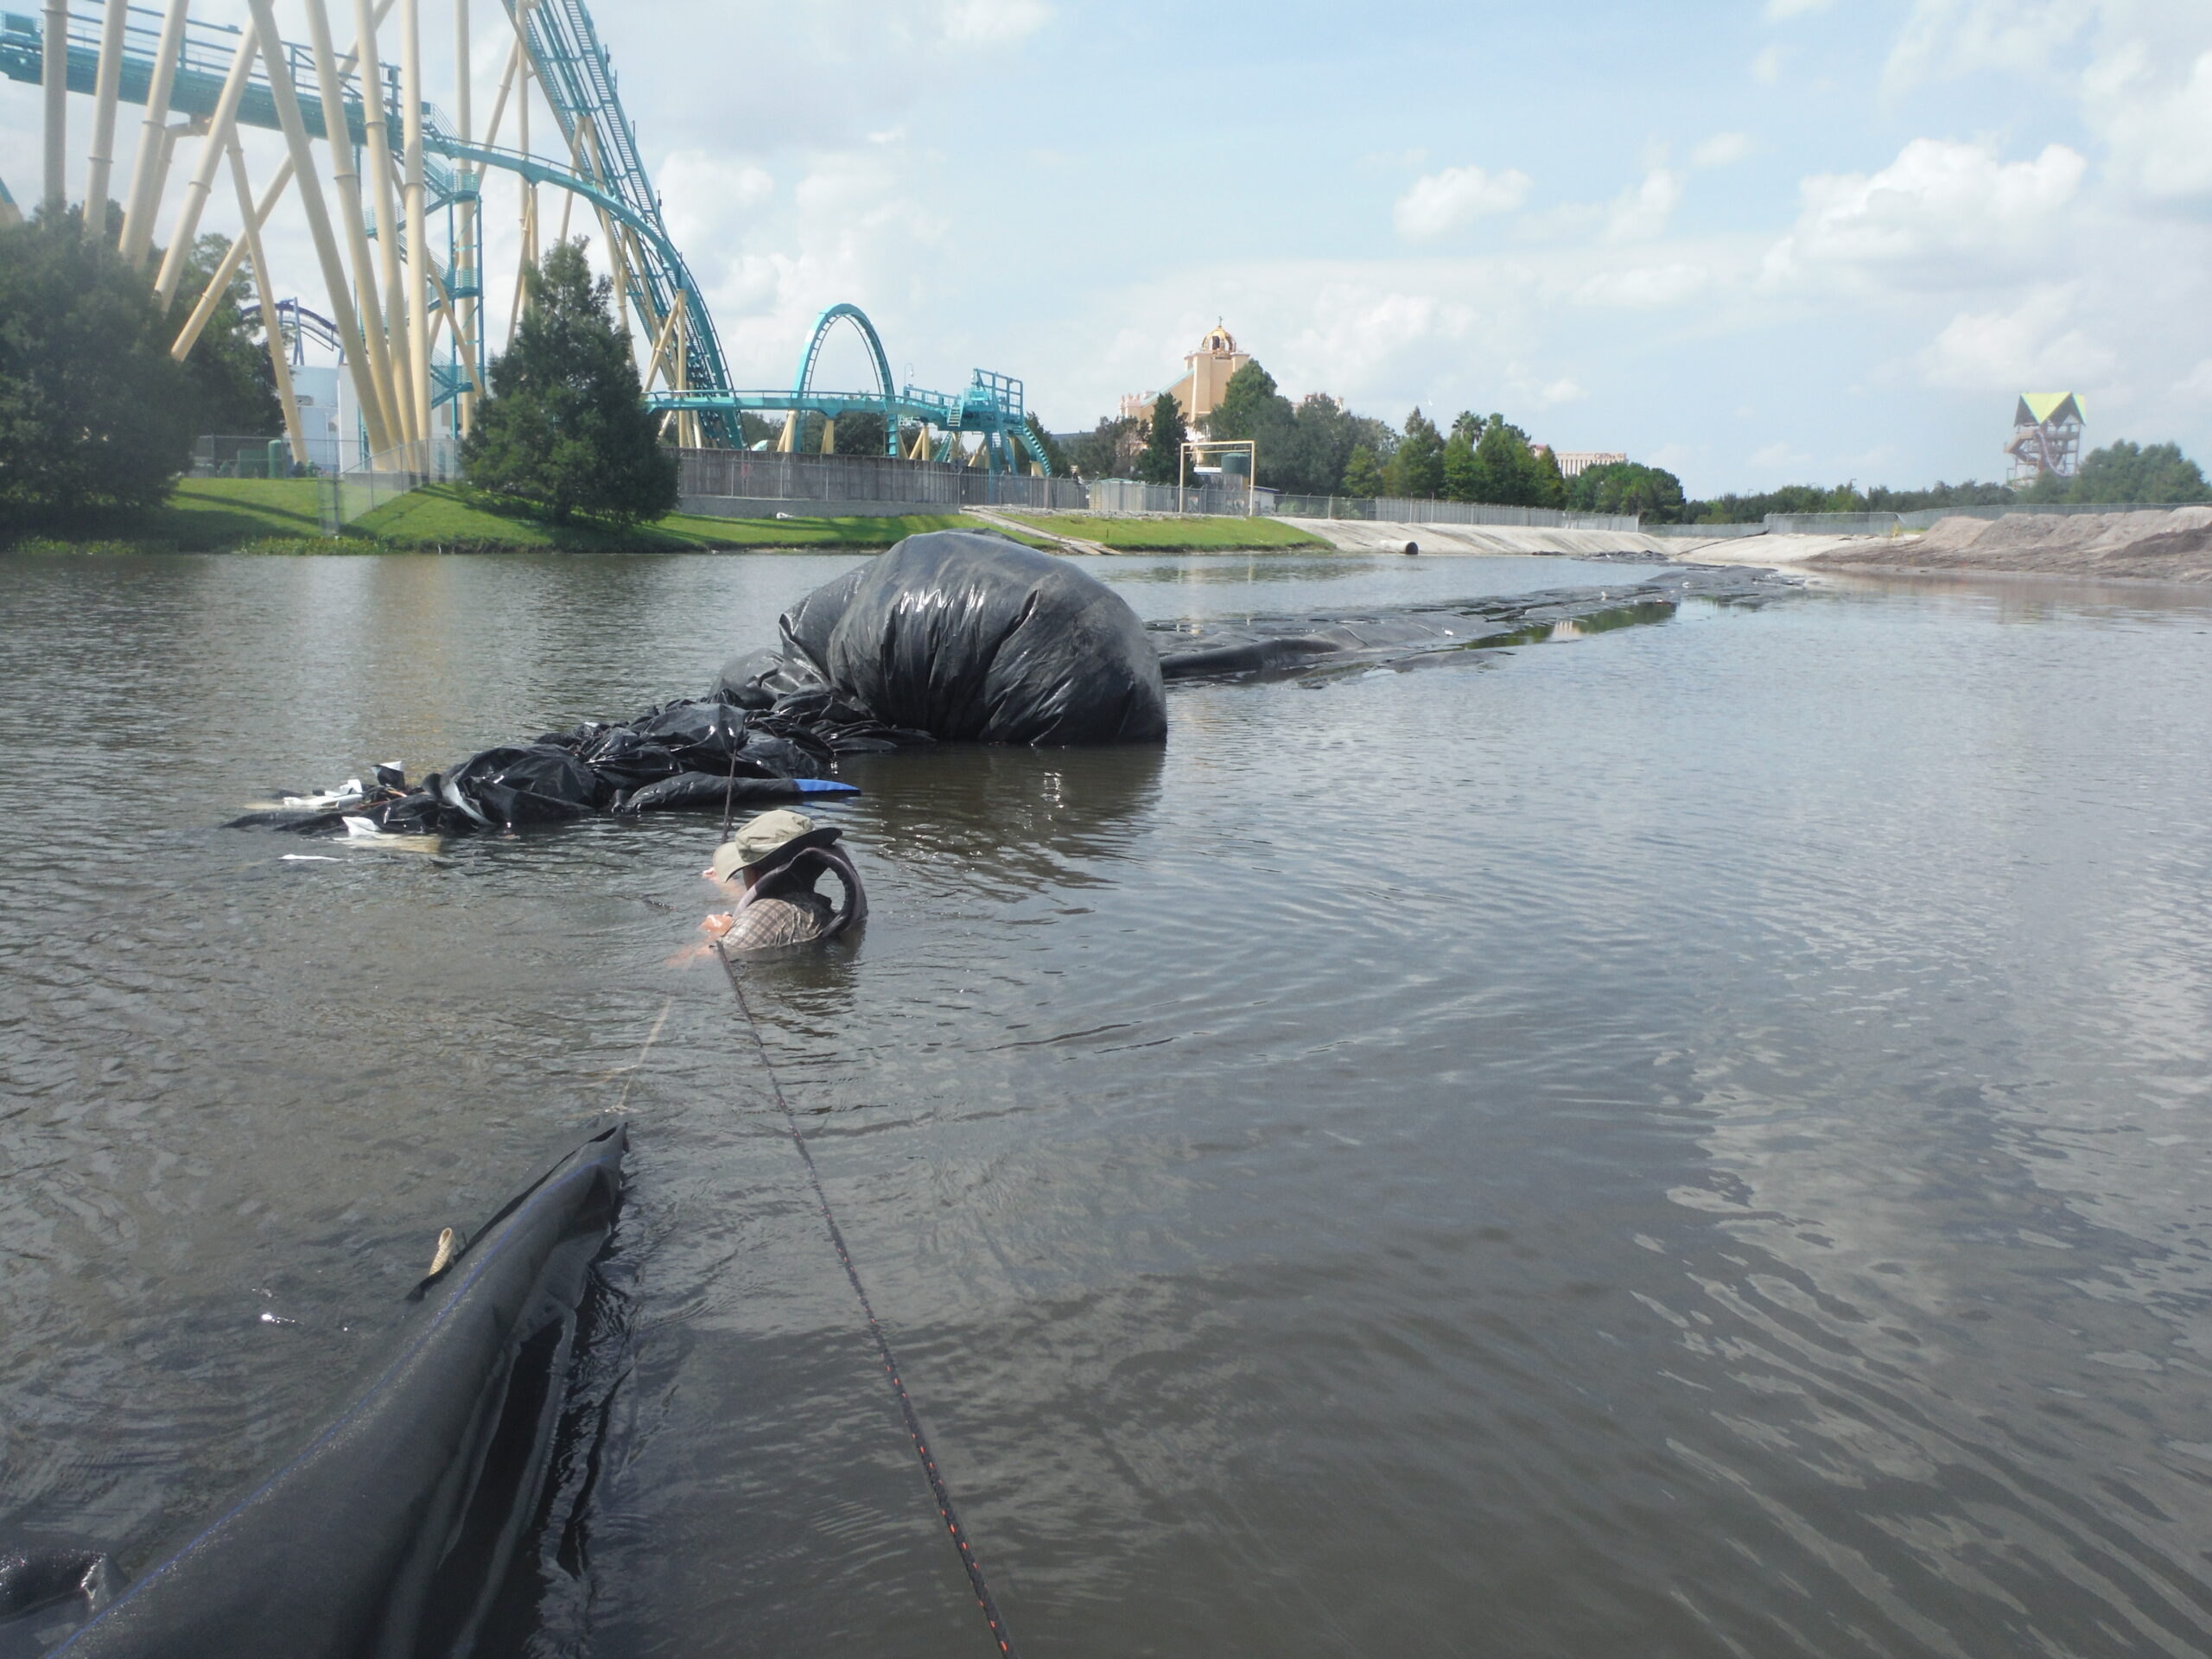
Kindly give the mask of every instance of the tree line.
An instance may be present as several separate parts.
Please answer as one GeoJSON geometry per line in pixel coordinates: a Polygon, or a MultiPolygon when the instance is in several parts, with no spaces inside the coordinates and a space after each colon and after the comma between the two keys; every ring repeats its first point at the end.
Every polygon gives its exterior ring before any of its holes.
{"type": "MultiPolygon", "coordinates": [[[[257,296],[243,271],[226,286],[193,350],[179,363],[169,348],[221,265],[228,244],[214,234],[194,242],[174,302],[160,305],[150,276],[162,250],[140,263],[125,261],[116,248],[121,209],[108,203],[104,232],[91,234],[80,207],[0,227],[0,531],[74,527],[158,506],[189,466],[193,442],[204,433],[278,437],[284,426],[257,296]]],[[[559,523],[582,513],[620,525],[664,515],[677,504],[677,467],[646,410],[629,346],[611,315],[611,283],[590,274],[581,240],[556,245],[527,276],[525,307],[510,349],[489,365],[489,387],[461,453],[467,482],[486,494],[559,523]]]]}
{"type": "MultiPolygon", "coordinates": [[[[1630,461],[1589,467],[1572,480],[1563,476],[1554,455],[1504,416],[1462,410],[1444,430],[1416,407],[1399,430],[1380,419],[1356,414],[1327,393],[1310,393],[1294,404],[1256,359],[1237,370],[1205,423],[1205,437],[1255,441],[1258,486],[1291,495],[1401,498],[1554,508],[1603,514],[1636,514],[1656,523],[1751,522],[1771,513],[1913,511],[1929,507],[2063,503],[2168,505],[2212,500],[2212,492],[2198,465],[2171,442],[2143,446],[2124,440],[2090,453],[2071,480],[2048,475],[2023,488],[1972,480],[1912,490],[1792,485],[1770,492],[1688,499],[1675,474],[1630,461]]],[[[1060,437],[1055,467],[1092,480],[1119,476],[1167,485],[1177,482],[1183,444],[1192,434],[1172,391],[1156,397],[1149,417],[1109,417],[1090,432],[1060,437]]]]}
{"type": "MultiPolygon", "coordinates": [[[[134,510],[158,504],[188,463],[192,443],[203,432],[274,436],[283,429],[275,381],[261,332],[258,298],[242,273],[226,285],[193,352],[181,364],[170,357],[169,346],[205,294],[228,248],[219,235],[194,242],[172,304],[158,306],[148,268],[127,264],[116,248],[122,209],[111,202],[104,234],[88,234],[80,207],[0,228],[0,524],[29,526],[103,510],[134,510]]],[[[162,250],[155,248],[147,263],[158,266],[162,250]]]]}

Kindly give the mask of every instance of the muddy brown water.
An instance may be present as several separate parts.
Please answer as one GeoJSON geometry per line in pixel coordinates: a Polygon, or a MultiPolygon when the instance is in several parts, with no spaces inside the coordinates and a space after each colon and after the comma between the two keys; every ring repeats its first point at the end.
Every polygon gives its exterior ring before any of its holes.
{"type": "MultiPolygon", "coordinates": [[[[1164,752],[948,752],[852,766],[867,792],[842,812],[874,912],[857,950],[755,968],[753,1004],[1014,1631],[1037,1655],[2187,1655],[2212,1648],[2211,1202],[2212,607],[2159,590],[1885,582],[1395,671],[1176,688],[1164,752]]],[[[131,1568],[334,1413],[444,1226],[474,1222],[594,1115],[620,1103],[636,1136],[620,1251],[635,1340],[593,1509],[588,1577],[555,1611],[549,1651],[976,1656],[987,1641],[719,974],[688,962],[713,822],[675,817],[450,843],[440,859],[213,830],[245,802],[401,757],[418,771],[494,741],[690,692],[843,558],[20,559],[0,565],[0,1535],[97,1538],[131,1568]]],[[[1124,560],[1096,567],[1154,618],[1343,608],[1636,577],[1560,560],[1124,560]]]]}

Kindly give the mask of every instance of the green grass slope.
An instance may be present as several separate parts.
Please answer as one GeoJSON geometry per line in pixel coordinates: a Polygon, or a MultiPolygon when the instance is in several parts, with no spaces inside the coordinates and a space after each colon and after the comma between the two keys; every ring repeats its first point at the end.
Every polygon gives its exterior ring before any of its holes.
{"type": "Polygon", "coordinates": [[[353,534],[396,547],[558,549],[583,551],[697,550],[723,548],[880,548],[925,530],[978,527],[973,521],[950,515],[772,519],[728,518],[677,514],[622,531],[582,522],[558,527],[522,516],[491,510],[454,485],[432,485],[410,493],[377,508],[349,527],[353,534]]]}

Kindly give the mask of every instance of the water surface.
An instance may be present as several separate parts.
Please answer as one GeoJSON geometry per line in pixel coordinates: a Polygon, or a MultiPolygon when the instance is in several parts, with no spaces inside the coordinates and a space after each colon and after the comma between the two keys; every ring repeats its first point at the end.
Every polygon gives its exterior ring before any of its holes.
{"type": "MultiPolygon", "coordinates": [[[[753,1002],[1005,1611],[1028,1655],[2187,1655],[2212,1646],[2207,1067],[2212,966],[2212,608],[2158,591],[1890,582],[1349,678],[1177,687],[1164,752],[938,752],[849,766],[867,792],[842,812],[874,909],[858,950],[754,968],[753,1002]]],[[[11,560],[0,564],[0,803],[12,832],[0,909],[0,1531],[91,1535],[132,1567],[333,1413],[446,1224],[469,1226],[598,1112],[627,1110],[636,1144],[620,1259],[635,1287],[636,1354],[594,1524],[592,1606],[562,1634],[591,1654],[978,1654],[986,1638],[718,971],[686,961],[714,823],[687,816],[451,843],[442,860],[212,830],[246,801],[398,757],[419,772],[486,744],[692,692],[845,557],[11,560]]],[[[1276,556],[1098,563],[1147,619],[1351,608],[1637,577],[1564,561],[1276,556]]]]}

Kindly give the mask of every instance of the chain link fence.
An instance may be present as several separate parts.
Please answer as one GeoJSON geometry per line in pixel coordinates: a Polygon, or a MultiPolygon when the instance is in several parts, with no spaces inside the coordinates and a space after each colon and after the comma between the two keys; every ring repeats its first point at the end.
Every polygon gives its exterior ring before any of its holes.
{"type": "Polygon", "coordinates": [[[347,470],[320,478],[319,506],[323,534],[332,537],[389,501],[429,483],[447,481],[461,477],[460,440],[442,436],[400,447],[369,457],[347,470]]]}

